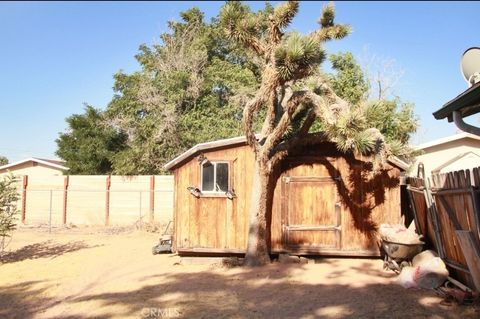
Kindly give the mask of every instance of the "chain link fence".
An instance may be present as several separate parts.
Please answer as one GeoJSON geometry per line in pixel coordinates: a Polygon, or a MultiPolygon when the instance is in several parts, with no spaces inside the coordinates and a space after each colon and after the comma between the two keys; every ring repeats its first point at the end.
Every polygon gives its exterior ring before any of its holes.
{"type": "Polygon", "coordinates": [[[72,187],[68,187],[68,183],[39,187],[35,184],[31,186],[24,182],[24,187],[19,189],[21,196],[19,203],[22,223],[28,226],[47,226],[50,230],[54,227],[65,226],[128,226],[149,223],[164,225],[173,219],[173,179],[166,179],[161,175],[156,189],[155,182],[146,183],[147,179],[143,177],[131,178],[123,180],[117,177],[111,181],[110,177],[106,177],[106,185],[105,189],[99,189],[99,176],[85,177],[81,179],[72,179],[75,183],[72,187]],[[146,189],[134,189],[139,186],[146,189]]]}

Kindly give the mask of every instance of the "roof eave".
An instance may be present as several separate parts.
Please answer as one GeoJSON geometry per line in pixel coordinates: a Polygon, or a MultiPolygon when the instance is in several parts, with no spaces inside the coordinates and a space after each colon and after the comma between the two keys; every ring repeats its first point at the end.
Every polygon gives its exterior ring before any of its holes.
{"type": "Polygon", "coordinates": [[[399,158],[395,156],[392,156],[388,158],[388,161],[392,164],[405,171],[410,167],[410,164],[407,163],[399,158]]]}
{"type": "Polygon", "coordinates": [[[198,153],[202,151],[209,150],[230,146],[242,144],[246,144],[246,136],[236,137],[232,138],[219,140],[203,143],[198,144],[194,146],[185,152],[181,154],[163,166],[167,170],[172,170],[174,169],[188,159],[198,153]]]}
{"type": "Polygon", "coordinates": [[[0,170],[7,169],[7,170],[12,167],[22,164],[23,164],[30,161],[40,163],[44,165],[66,171],[70,169],[69,168],[61,165],[56,164],[39,159],[33,157],[23,160],[19,161],[1,166],[0,165],[0,170]]]}
{"type": "Polygon", "coordinates": [[[438,120],[442,119],[447,118],[449,122],[453,122],[452,112],[458,111],[462,113],[462,117],[466,117],[476,113],[480,112],[480,83],[477,83],[460,94],[455,98],[445,104],[437,111],[433,112],[433,116],[438,120]]]}
{"type": "Polygon", "coordinates": [[[444,144],[464,139],[469,139],[480,140],[480,137],[476,135],[470,133],[464,132],[457,134],[432,141],[420,144],[414,147],[415,150],[422,150],[444,144]]]}
{"type": "MultiPolygon", "coordinates": [[[[173,170],[177,167],[183,163],[188,159],[198,153],[202,151],[242,144],[246,144],[246,140],[245,136],[237,137],[209,142],[197,144],[185,152],[181,154],[163,166],[167,170],[173,170]]],[[[392,164],[406,171],[410,165],[397,157],[393,156],[388,158],[388,161],[392,164]]],[[[259,138],[259,135],[256,136],[259,138]]]]}

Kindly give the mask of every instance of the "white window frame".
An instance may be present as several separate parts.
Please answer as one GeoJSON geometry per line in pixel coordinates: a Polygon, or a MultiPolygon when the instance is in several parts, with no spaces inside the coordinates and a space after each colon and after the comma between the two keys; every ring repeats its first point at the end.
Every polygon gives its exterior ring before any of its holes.
{"type": "Polygon", "coordinates": [[[214,161],[210,161],[210,162],[214,167],[213,176],[214,188],[215,189],[211,191],[203,190],[203,164],[201,165],[200,174],[201,177],[200,182],[200,189],[203,194],[223,194],[229,190],[230,190],[230,178],[231,170],[230,163],[229,161],[221,160],[216,160],[214,161]],[[217,164],[227,164],[228,171],[227,180],[228,185],[227,186],[227,190],[224,191],[220,190],[215,190],[216,189],[217,171],[217,164]]]}

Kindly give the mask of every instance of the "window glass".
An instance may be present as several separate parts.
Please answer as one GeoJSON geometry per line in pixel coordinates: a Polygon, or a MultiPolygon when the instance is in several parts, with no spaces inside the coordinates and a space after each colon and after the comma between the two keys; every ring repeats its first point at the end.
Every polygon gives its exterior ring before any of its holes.
{"type": "Polygon", "coordinates": [[[218,191],[224,192],[228,191],[228,163],[216,163],[216,185],[215,190],[218,191]]]}
{"type": "Polygon", "coordinates": [[[212,163],[207,163],[202,165],[202,191],[213,191],[214,189],[214,167],[212,163]]]}

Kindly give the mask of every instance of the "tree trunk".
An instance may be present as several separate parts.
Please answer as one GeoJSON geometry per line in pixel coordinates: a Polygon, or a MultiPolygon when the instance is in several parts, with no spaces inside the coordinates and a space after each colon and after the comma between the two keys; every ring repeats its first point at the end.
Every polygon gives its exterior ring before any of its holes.
{"type": "Polygon", "coordinates": [[[269,183],[270,177],[270,173],[266,165],[266,161],[256,159],[253,181],[251,190],[252,194],[251,199],[250,213],[249,228],[247,250],[245,258],[245,266],[260,266],[269,263],[270,259],[268,249],[268,243],[270,232],[267,228],[267,220],[269,208],[268,206],[269,200],[269,195],[271,191],[269,183]]]}

